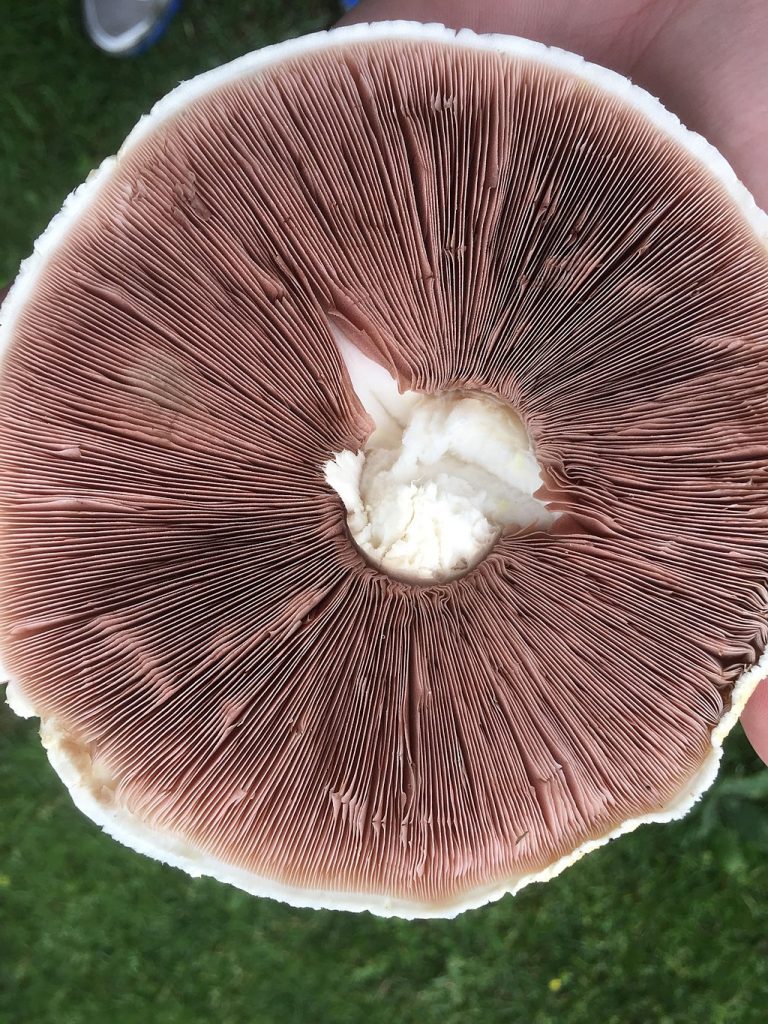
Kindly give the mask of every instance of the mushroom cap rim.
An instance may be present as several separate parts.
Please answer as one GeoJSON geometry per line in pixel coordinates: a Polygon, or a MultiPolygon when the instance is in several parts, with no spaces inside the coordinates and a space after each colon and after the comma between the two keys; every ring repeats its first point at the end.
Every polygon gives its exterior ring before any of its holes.
{"type": "MultiPolygon", "coordinates": [[[[286,59],[340,45],[391,39],[447,43],[476,49],[493,50],[510,57],[526,59],[570,73],[630,105],[698,161],[726,191],[759,241],[768,249],[768,214],[762,211],[723,155],[702,136],[688,129],[656,97],[618,73],[563,49],[516,36],[450,29],[440,24],[400,20],[357,24],[319,32],[267,46],[183,82],[159,100],[136,124],[115,156],[107,157],[65,200],[62,207],[36,241],[31,255],[22,262],[18,275],[0,308],[0,370],[16,324],[48,263],[77,221],[95,202],[124,157],[151,132],[193,102],[220,87],[286,59]]],[[[68,789],[75,805],[110,836],[130,848],[196,876],[207,875],[258,896],[274,898],[295,907],[370,912],[377,916],[407,918],[451,918],[519,891],[528,884],[552,879],[586,854],[643,824],[669,821],[683,817],[715,780],[722,754],[722,744],[759,682],[768,675],[768,647],[757,663],[743,673],[733,686],[730,708],[711,733],[712,747],[698,771],[663,809],[627,820],[602,836],[587,841],[543,870],[461,893],[455,899],[442,903],[423,903],[368,893],[315,891],[288,885],[232,866],[201,853],[175,835],[153,830],[128,811],[111,811],[95,798],[84,777],[59,742],[63,735],[53,718],[46,719],[31,703],[6,668],[0,650],[0,672],[7,680],[6,701],[17,716],[41,718],[41,735],[51,765],[68,789]]]]}

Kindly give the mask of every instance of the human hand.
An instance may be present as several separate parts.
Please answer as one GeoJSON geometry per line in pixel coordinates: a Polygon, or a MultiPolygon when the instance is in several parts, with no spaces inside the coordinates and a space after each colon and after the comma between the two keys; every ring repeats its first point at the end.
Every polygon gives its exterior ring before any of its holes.
{"type": "MultiPolygon", "coordinates": [[[[523,36],[581,54],[584,58],[622,73],[659,98],[689,128],[703,135],[723,153],[762,209],[768,211],[768,5],[762,0],[736,0],[730,4],[717,0],[363,0],[339,24],[400,19],[442,23],[452,27],[523,36]]],[[[761,683],[741,717],[742,724],[757,753],[768,763],[768,678],[761,683]]]]}

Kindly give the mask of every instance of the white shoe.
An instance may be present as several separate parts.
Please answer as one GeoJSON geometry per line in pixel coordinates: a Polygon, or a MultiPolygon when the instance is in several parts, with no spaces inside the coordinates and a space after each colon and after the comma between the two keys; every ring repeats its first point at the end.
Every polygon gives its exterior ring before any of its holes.
{"type": "Polygon", "coordinates": [[[147,49],[163,35],[170,21],[181,5],[181,0],[82,0],[82,13],[85,30],[94,44],[106,53],[122,56],[134,56],[147,49]]]}

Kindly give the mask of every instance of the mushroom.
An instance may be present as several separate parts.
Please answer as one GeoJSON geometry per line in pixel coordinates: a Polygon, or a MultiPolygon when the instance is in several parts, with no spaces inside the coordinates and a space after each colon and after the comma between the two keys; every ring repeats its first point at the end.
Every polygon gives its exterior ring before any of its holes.
{"type": "Polygon", "coordinates": [[[120,151],[73,193],[34,248],[2,309],[0,635],[12,709],[39,718],[47,754],[78,807],[119,841],[170,864],[298,905],[413,917],[449,916],[548,878],[623,831],[682,816],[715,778],[722,742],[765,670],[768,488],[768,222],[721,156],[636,85],[577,56],[524,40],[399,22],[345,28],[266,48],[178,87],[141,120],[120,151]]]}

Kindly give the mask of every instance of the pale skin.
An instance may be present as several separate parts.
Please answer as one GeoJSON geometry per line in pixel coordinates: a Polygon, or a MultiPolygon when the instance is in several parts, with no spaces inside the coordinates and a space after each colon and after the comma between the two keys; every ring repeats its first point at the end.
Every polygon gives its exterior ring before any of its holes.
{"type": "MultiPolygon", "coordinates": [[[[760,207],[768,212],[768,4],[763,0],[363,0],[340,24],[398,19],[442,23],[451,27],[520,35],[581,54],[589,60],[622,73],[659,98],[687,127],[702,134],[725,155],[760,207]]],[[[757,753],[768,763],[768,678],[759,685],[740,719],[757,753]]]]}

